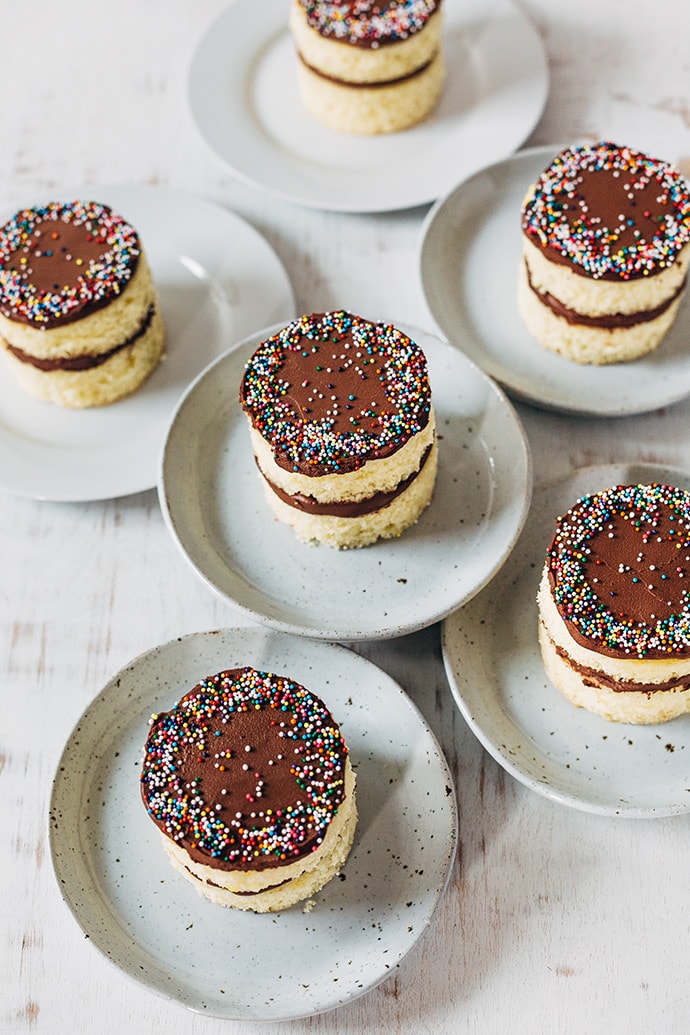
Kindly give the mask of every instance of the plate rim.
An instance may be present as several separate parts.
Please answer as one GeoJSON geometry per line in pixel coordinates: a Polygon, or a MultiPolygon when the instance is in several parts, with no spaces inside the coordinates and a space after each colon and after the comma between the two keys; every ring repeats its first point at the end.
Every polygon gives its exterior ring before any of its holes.
{"type": "MultiPolygon", "coordinates": [[[[431,343],[458,364],[464,364],[492,396],[506,418],[511,421],[515,435],[515,449],[519,452],[521,492],[519,505],[516,509],[509,540],[503,544],[502,553],[493,559],[482,580],[461,598],[446,602],[431,613],[419,614],[403,623],[388,623],[384,629],[373,629],[362,625],[330,627],[299,624],[271,616],[227,595],[214,581],[207,571],[202,570],[189,555],[179,533],[170,504],[166,474],[166,462],[171,439],[180,418],[190,399],[206,379],[213,376],[217,368],[286,325],[280,322],[252,333],[209,363],[189,385],[178,401],[159,458],[158,497],[165,524],[175,545],[195,574],[208,589],[251,621],[287,634],[308,638],[343,641],[350,643],[363,640],[382,640],[412,633],[442,620],[458,607],[463,605],[485,587],[502,567],[518,540],[527,518],[531,501],[533,482],[533,459],[528,437],[519,415],[504,390],[471,359],[433,332],[399,321],[396,326],[427,348],[424,342],[431,343]]],[[[307,549],[309,544],[299,544],[307,549]]]]}
{"type": "MultiPolygon", "coordinates": [[[[450,642],[459,635],[457,628],[452,628],[453,621],[460,622],[462,617],[459,611],[449,616],[442,625],[441,642],[444,667],[454,701],[470,730],[490,756],[518,782],[541,796],[558,804],[591,814],[624,819],[654,819],[687,814],[690,810],[690,793],[685,801],[678,800],[672,804],[650,805],[637,805],[618,802],[608,805],[588,799],[583,795],[556,788],[549,783],[535,778],[512,757],[508,748],[502,750],[490,733],[474,716],[469,702],[465,700],[450,658],[451,649],[450,642]]],[[[630,468],[647,473],[651,480],[678,478],[690,487],[690,471],[673,464],[657,463],[646,461],[625,460],[593,464],[574,468],[569,472],[546,482],[535,489],[532,506],[535,511],[541,501],[582,479],[603,485],[621,484],[620,477],[615,472],[630,468]]],[[[520,574],[529,563],[529,558],[518,556],[519,544],[511,556],[516,575],[520,574]]],[[[607,730],[639,728],[628,724],[608,723],[601,728],[607,730]]],[[[508,579],[511,573],[511,557],[498,576],[508,579]]],[[[539,652],[535,631],[532,651],[536,657],[539,652]]],[[[529,518],[521,536],[529,534],[529,518]]],[[[480,604],[479,595],[471,603],[480,604]]]]}
{"type": "MultiPolygon", "coordinates": [[[[180,188],[162,185],[105,182],[55,189],[52,195],[82,197],[102,196],[107,205],[117,195],[134,199],[132,204],[142,204],[147,197],[155,197],[168,204],[184,204],[217,216],[221,234],[241,228],[245,241],[250,242],[260,261],[270,260],[271,274],[280,308],[285,309],[287,315],[295,309],[295,295],[290,276],[282,261],[271,244],[253,224],[232,209],[203,195],[180,188]]],[[[71,480],[64,490],[46,488],[40,484],[20,485],[0,471],[0,492],[19,498],[62,503],[86,503],[126,497],[157,488],[158,453],[164,439],[168,424],[179,397],[187,389],[185,384],[164,417],[152,418],[146,425],[152,435],[155,423],[159,425],[156,447],[151,449],[148,473],[136,472],[136,478],[128,473],[97,489],[89,487],[89,469],[79,478],[71,480]]],[[[73,453],[78,462],[80,455],[80,448],[41,444],[35,455],[48,454],[54,458],[56,447],[65,457],[65,463],[73,453]]],[[[150,260],[156,249],[150,232],[146,232],[145,245],[150,260]]],[[[110,418],[117,401],[106,408],[93,408],[82,412],[98,418],[99,409],[107,409],[110,418]]],[[[14,206],[4,206],[1,219],[8,218],[21,207],[21,203],[14,206]]],[[[17,432],[9,427],[4,440],[9,444],[17,439],[17,432]]],[[[118,447],[117,452],[121,468],[130,452],[118,447]]],[[[219,341],[218,347],[226,352],[227,344],[219,341]]],[[[56,418],[62,416],[62,409],[55,407],[56,418]]],[[[119,203],[124,210],[129,202],[124,200],[119,203]]],[[[76,422],[80,411],[72,411],[76,422]]],[[[124,397],[119,403],[126,403],[130,397],[124,397]]],[[[27,397],[29,403],[38,402],[27,397]]]]}
{"type": "MultiPolygon", "coordinates": [[[[543,394],[526,390],[503,375],[490,360],[485,365],[476,353],[483,354],[483,348],[478,335],[471,334],[478,346],[470,351],[471,358],[502,386],[511,399],[529,404],[550,412],[576,417],[623,418],[647,413],[658,408],[680,402],[690,396],[690,359],[686,386],[682,389],[675,389],[646,400],[641,396],[635,400],[618,402],[615,393],[610,393],[610,403],[600,400],[596,406],[581,399],[578,403],[570,402],[564,388],[556,397],[546,398],[543,394]]],[[[488,163],[460,179],[444,196],[437,199],[425,216],[419,231],[417,250],[417,281],[428,312],[439,332],[452,342],[459,332],[438,319],[436,307],[432,306],[427,288],[427,249],[431,233],[443,217],[444,210],[456,203],[458,196],[470,188],[473,183],[492,173],[522,162],[540,162],[544,168],[552,158],[566,147],[583,142],[577,140],[569,143],[539,144],[519,148],[509,154],[488,163]]],[[[618,371],[625,367],[635,367],[636,360],[625,364],[610,364],[607,369],[618,371]]],[[[590,368],[606,377],[607,365],[590,368]]],[[[568,365],[563,371],[577,369],[578,365],[570,361],[564,360],[568,365]]],[[[461,328],[462,340],[467,341],[466,328],[461,328]]]]}
{"type": "MultiPolygon", "coordinates": [[[[307,208],[356,214],[395,212],[433,203],[446,188],[439,184],[433,188],[411,192],[407,198],[395,202],[383,196],[365,203],[359,196],[346,201],[329,197],[312,198],[308,195],[295,193],[264,182],[228,159],[210,139],[198,116],[196,95],[199,90],[198,79],[198,66],[202,64],[202,55],[210,39],[225,28],[226,21],[232,21],[242,7],[253,8],[251,0],[233,0],[209,23],[199,36],[188,63],[186,78],[186,95],[188,111],[197,131],[207,147],[229,172],[240,181],[281,200],[291,202],[307,208]]],[[[544,43],[531,17],[513,0],[499,0],[499,10],[493,13],[508,12],[519,21],[525,44],[529,41],[531,69],[536,94],[534,106],[519,133],[515,134],[498,153],[507,156],[526,140],[537,124],[547,103],[550,85],[549,67],[544,43]]],[[[273,5],[269,13],[265,32],[264,45],[287,30],[287,17],[278,22],[278,12],[283,10],[279,0],[272,0],[273,5]]],[[[476,10],[486,25],[490,20],[479,1],[476,10]]],[[[446,17],[460,18],[462,11],[452,7],[446,17]]],[[[331,170],[324,178],[325,184],[332,175],[331,170]]],[[[414,126],[408,132],[414,133],[414,126]]]]}
{"type": "MultiPolygon", "coordinates": [[[[194,1004],[144,978],[141,968],[127,969],[107,951],[103,933],[85,925],[74,892],[70,896],[65,875],[70,866],[69,846],[61,848],[58,817],[61,812],[61,796],[69,779],[70,754],[74,754],[84,727],[90,723],[97,732],[104,720],[95,714],[119,691],[120,681],[162,652],[170,652],[194,641],[226,641],[234,638],[246,643],[248,638],[258,641],[266,632],[258,627],[239,625],[199,631],[175,637],[140,652],[120,667],[86,705],[65,740],[52,775],[46,821],[52,872],[61,898],[77,924],[101,956],[129,980],[157,997],[180,1004],[192,1012],[229,1020],[286,1021],[315,1016],[352,1003],[385,981],[419,944],[433,922],[452,877],[459,843],[459,815],[456,786],[450,764],[436,735],[417,705],[393,676],[369,659],[343,644],[312,641],[309,649],[335,660],[347,657],[347,665],[361,671],[368,671],[374,679],[385,683],[390,700],[404,705],[420,736],[424,737],[433,757],[438,781],[445,784],[445,795],[436,807],[443,816],[443,834],[438,866],[434,872],[436,887],[428,892],[429,907],[424,922],[407,947],[395,957],[394,966],[382,959],[378,974],[370,984],[353,983],[347,995],[334,998],[333,994],[318,1008],[281,1014],[260,1011],[256,1013],[221,1012],[194,1004]]],[[[300,641],[283,633],[270,631],[271,651],[281,653],[283,643],[300,641]]],[[[97,885],[97,874],[89,872],[92,894],[112,908],[111,899],[97,885]]],[[[85,770],[77,778],[79,787],[91,786],[85,770]]],[[[124,696],[120,707],[123,712],[128,707],[128,698],[124,696]]],[[[155,701],[155,688],[149,692],[148,702],[155,701]]],[[[176,701],[188,687],[181,687],[178,696],[171,692],[176,701]]],[[[249,649],[249,654],[260,649],[258,643],[249,649]]],[[[201,1000],[204,990],[198,989],[197,999],[201,1000]]],[[[408,793],[414,783],[413,779],[407,783],[408,793]]],[[[165,970],[158,958],[153,963],[165,970]]]]}

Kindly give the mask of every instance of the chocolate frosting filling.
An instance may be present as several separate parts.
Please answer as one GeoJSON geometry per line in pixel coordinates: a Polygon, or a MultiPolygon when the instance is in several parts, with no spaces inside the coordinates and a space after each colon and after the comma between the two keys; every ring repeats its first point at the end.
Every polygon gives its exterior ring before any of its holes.
{"type": "Polygon", "coordinates": [[[549,292],[542,292],[535,287],[532,281],[528,264],[526,263],[527,276],[529,287],[539,299],[541,303],[547,307],[557,316],[565,320],[570,324],[605,329],[628,328],[653,320],[662,315],[684,291],[687,279],[685,278],[672,295],[659,305],[652,309],[631,313],[619,313],[596,316],[582,313],[567,307],[549,292]]]}
{"type": "Polygon", "coordinates": [[[265,480],[275,494],[289,506],[302,512],[322,516],[334,516],[346,518],[355,518],[382,510],[389,505],[411,485],[421,472],[431,452],[431,444],[424,452],[419,468],[403,480],[392,490],[385,492],[378,492],[367,498],[355,501],[342,501],[320,502],[313,497],[302,493],[289,494],[263,475],[265,480]]]}
{"type": "Polygon", "coordinates": [[[387,80],[363,81],[344,80],[327,74],[307,62],[301,53],[298,54],[300,62],[315,75],[325,80],[344,87],[356,89],[375,89],[391,87],[403,83],[421,75],[429,68],[438,55],[436,51],[428,60],[407,74],[387,80]]]}
{"type": "Polygon", "coordinates": [[[45,372],[50,372],[58,370],[76,372],[90,370],[104,363],[123,349],[134,344],[138,339],[144,335],[150,326],[155,312],[155,306],[151,304],[140,326],[128,339],[107,351],[99,354],[84,354],[67,357],[43,358],[32,355],[7,342],[4,343],[9,352],[17,359],[45,372]]]}
{"type": "Polygon", "coordinates": [[[571,668],[581,676],[585,685],[601,686],[614,692],[635,692],[649,694],[661,691],[668,691],[690,685],[690,675],[688,674],[676,677],[662,682],[650,683],[643,683],[635,681],[625,681],[609,676],[603,671],[579,664],[562,648],[555,645],[556,652],[567,664],[571,668]]]}

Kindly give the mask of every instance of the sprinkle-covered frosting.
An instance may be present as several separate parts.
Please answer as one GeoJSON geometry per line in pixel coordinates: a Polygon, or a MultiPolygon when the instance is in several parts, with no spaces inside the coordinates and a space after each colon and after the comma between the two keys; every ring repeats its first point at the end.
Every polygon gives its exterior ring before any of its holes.
{"type": "Polygon", "coordinates": [[[665,484],[615,486],[597,494],[583,497],[560,519],[546,559],[554,601],[573,638],[582,645],[604,655],[623,658],[666,658],[690,655],[690,493],[665,484]]]}
{"type": "Polygon", "coordinates": [[[240,402],[255,428],[269,444],[278,466],[312,476],[353,471],[369,460],[392,454],[428,424],[431,404],[426,358],[418,345],[391,324],[370,322],[342,310],[302,316],[262,343],[247,364],[240,390],[240,402]]]}
{"type": "Polygon", "coordinates": [[[45,329],[77,319],[106,304],[122,292],[135,270],[140,253],[140,243],[135,229],[107,206],[96,202],[75,200],[68,202],[52,202],[43,206],[21,210],[0,229],[0,311],[9,319],[45,329]]]}
{"type": "Polygon", "coordinates": [[[339,41],[372,48],[401,41],[423,29],[431,16],[440,5],[441,0],[354,0],[347,2],[321,2],[310,0],[299,0],[309,25],[320,34],[339,41]]]}
{"type": "Polygon", "coordinates": [[[688,184],[678,171],[666,163],[639,152],[606,141],[593,146],[573,147],[562,151],[539,177],[534,190],[523,205],[522,226],[524,233],[545,251],[549,260],[567,265],[576,273],[589,277],[624,281],[657,273],[672,264],[679,252],[690,240],[690,193],[688,184]]]}
{"type": "Polygon", "coordinates": [[[340,729],[321,700],[297,682],[285,677],[247,667],[220,672],[201,681],[169,712],[153,715],[141,773],[141,794],[151,818],[166,835],[186,849],[193,860],[224,870],[261,870],[291,863],[318,848],[344,796],[344,774],[347,751],[340,729]]]}

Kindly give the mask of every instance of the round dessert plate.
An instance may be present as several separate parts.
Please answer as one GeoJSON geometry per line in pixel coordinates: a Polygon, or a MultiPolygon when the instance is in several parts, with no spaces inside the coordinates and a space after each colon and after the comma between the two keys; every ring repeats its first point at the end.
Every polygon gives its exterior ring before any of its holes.
{"type": "Polygon", "coordinates": [[[163,188],[90,185],[61,193],[65,197],[93,197],[112,206],[137,227],[156,282],[167,333],[167,358],[136,393],[112,405],[83,410],[70,410],[28,397],[10,376],[0,378],[0,491],[30,498],[73,502],[117,497],[152,488],[156,485],[158,457],[173,410],[183,390],[209,361],[268,320],[294,317],[294,299],[288,276],[270,246],[250,225],[228,210],[192,195],[163,188]]]}
{"type": "Polygon", "coordinates": [[[651,354],[632,362],[600,366],[583,366],[550,352],[536,342],[524,326],[517,310],[517,281],[521,250],[520,206],[528,188],[561,148],[552,146],[525,150],[479,171],[458,185],[428,213],[422,228],[419,261],[421,284],[428,308],[442,333],[515,397],[548,409],[579,415],[619,416],[647,412],[690,395],[690,350],[686,347],[690,324],[690,303],[682,303],[674,326],[662,344],[651,354]]]}
{"type": "Polygon", "coordinates": [[[85,711],[66,744],[54,779],[50,809],[50,845],[54,869],[62,896],[89,940],[124,973],[152,991],[208,1015],[246,1020],[277,1020],[314,1014],[353,1000],[385,979],[418,941],[432,919],[453,865],[457,833],[456,806],[451,773],[430,728],[402,689],[375,665],[345,647],[297,639],[256,627],[195,634],[168,642],[134,659],[111,680],[85,711]],[[299,905],[278,914],[255,914],[214,906],[173,869],[140,797],[139,772],[151,714],[169,708],[205,675],[244,664],[290,676],[321,695],[343,729],[357,777],[358,824],[353,847],[341,874],[319,892],[310,911],[299,905]]]}
{"type": "Polygon", "coordinates": [[[541,114],[548,91],[547,64],[539,35],[515,4],[505,0],[492,4],[490,10],[479,0],[443,4],[447,77],[439,106],[425,122],[404,132],[375,137],[339,134],[320,125],[304,109],[297,91],[295,46],[288,28],[289,1],[283,0],[234,0],[209,27],[199,42],[191,63],[188,88],[192,116],[205,142],[237,177],[282,198],[313,207],[339,211],[368,212],[395,210],[429,202],[447,192],[460,174],[467,174],[515,149],[528,136],[541,114]]]}
{"type": "Polygon", "coordinates": [[[423,348],[427,358],[439,438],[439,469],[433,500],[417,523],[400,537],[360,549],[342,551],[299,541],[289,526],[275,519],[269,507],[251,449],[248,423],[237,398],[245,364],[260,343],[281,327],[277,325],[256,334],[212,364],[186,391],[175,414],[163,451],[159,487],[161,506],[170,532],[193,569],[211,589],[252,619],[295,634],[344,641],[393,637],[431,624],[471,597],[500,567],[522,529],[531,493],[531,461],[522,426],[502,391],[455,348],[424,332],[398,325],[423,348]]]}
{"type": "Polygon", "coordinates": [[[564,480],[535,492],[528,522],[514,551],[494,581],[466,607],[447,618],[443,628],[443,655],[449,682],[459,709],[481,743],[493,758],[522,784],[559,803],[593,813],[637,818],[666,816],[690,811],[690,776],[687,763],[690,750],[690,715],[659,725],[645,726],[613,723],[571,704],[550,682],[543,669],[537,637],[538,615],[536,596],[546,553],[558,518],[583,495],[619,484],[667,483],[690,489],[690,474],[640,463],[583,468],[564,480]]]}

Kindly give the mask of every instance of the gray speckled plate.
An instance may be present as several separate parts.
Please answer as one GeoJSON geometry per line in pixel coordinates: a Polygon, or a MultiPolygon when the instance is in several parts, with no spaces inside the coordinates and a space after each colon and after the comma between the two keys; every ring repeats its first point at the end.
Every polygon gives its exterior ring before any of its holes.
{"type": "Polygon", "coordinates": [[[643,818],[690,812],[690,715],[665,724],[646,726],[611,723],[587,711],[574,707],[553,687],[544,672],[537,640],[537,589],[547,549],[557,518],[582,495],[615,485],[662,482],[690,489],[690,475],[674,469],[641,464],[585,467],[563,481],[536,492],[524,533],[510,558],[493,583],[469,605],[444,621],[443,650],[447,674],[459,709],[484,747],[514,777],[534,790],[565,805],[600,814],[643,818]]]}
{"type": "Polygon", "coordinates": [[[142,654],[115,675],[87,709],[67,742],[54,779],[50,811],[50,841],[53,865],[63,897],[91,942],[126,974],[153,991],[209,1015],[235,1019],[276,1020],[312,1014],[349,1002],[386,978],[423,935],[444,889],[453,863],[458,828],[452,778],[440,748],[425,721],[401,688],[375,665],[345,647],[293,638],[267,629],[241,628],[189,635],[142,654]],[[170,707],[203,676],[245,663],[291,676],[323,697],[343,729],[357,776],[359,821],[353,847],[342,874],[320,892],[310,913],[298,906],[279,914],[250,914],[214,906],[173,870],[139,796],[139,768],[151,713],[170,707]]]}
{"type": "Polygon", "coordinates": [[[527,189],[560,149],[560,145],[527,149],[488,167],[461,182],[429,212],[421,231],[419,266],[422,288],[429,310],[443,334],[515,397],[549,409],[581,415],[616,416],[647,412],[690,395],[690,351],[687,347],[690,307],[687,300],[681,305],[676,322],[662,344],[653,352],[633,362],[598,366],[579,365],[539,346],[523,325],[517,309],[517,278],[521,247],[520,208],[527,189]]]}
{"type": "Polygon", "coordinates": [[[163,453],[159,483],[161,507],[174,540],[199,577],[216,593],[254,620],[299,635],[345,641],[393,637],[429,625],[469,599],[495,574],[514,545],[526,516],[531,490],[531,466],[528,446],[519,420],[502,391],[458,350],[421,330],[399,325],[422,346],[427,357],[439,435],[439,471],[433,500],[416,525],[398,538],[358,550],[343,551],[301,543],[289,527],[275,519],[266,501],[251,449],[247,423],[237,399],[245,363],[260,342],[278,329],[278,325],[260,331],[207,367],[183,396],[170,428],[163,453]]]}

